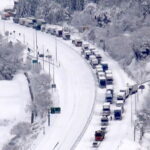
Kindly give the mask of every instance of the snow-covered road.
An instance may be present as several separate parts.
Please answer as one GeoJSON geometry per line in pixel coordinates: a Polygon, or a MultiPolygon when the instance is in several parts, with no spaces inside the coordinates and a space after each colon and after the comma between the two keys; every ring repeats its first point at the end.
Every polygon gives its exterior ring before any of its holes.
{"type": "MultiPolygon", "coordinates": [[[[50,126],[52,127],[46,128],[46,134],[38,141],[38,145],[33,148],[39,150],[43,149],[46,150],[50,150],[54,148],[57,143],[56,149],[69,150],[75,142],[80,135],[85,126],[90,115],[94,104],[96,91],[95,83],[94,78],[90,69],[81,56],[63,42],[57,41],[58,51],[58,60],[60,64],[60,68],[56,68],[56,74],[55,79],[59,94],[60,105],[62,110],[62,112],[59,116],[51,117],[52,121],[50,126]]],[[[33,48],[33,33],[35,36],[35,30],[18,25],[9,22],[5,22],[5,29],[11,31],[16,30],[14,37],[19,38],[23,41],[23,35],[25,36],[25,42],[33,48]],[[18,33],[21,33],[22,35],[20,38],[18,33]]],[[[38,32],[37,37],[39,51],[43,51],[43,47],[50,50],[51,54],[55,55],[55,38],[49,35],[44,33],[38,32]]],[[[0,29],[3,29],[4,22],[0,21],[0,29]]],[[[46,71],[48,71],[48,67],[45,67],[46,71]]]]}

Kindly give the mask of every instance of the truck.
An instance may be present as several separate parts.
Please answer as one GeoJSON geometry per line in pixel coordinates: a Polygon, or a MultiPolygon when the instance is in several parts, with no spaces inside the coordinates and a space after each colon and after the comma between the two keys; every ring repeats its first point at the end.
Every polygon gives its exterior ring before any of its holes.
{"type": "Polygon", "coordinates": [[[117,120],[122,120],[122,108],[120,107],[116,107],[114,110],[114,119],[117,120]]]}
{"type": "Polygon", "coordinates": [[[109,116],[111,112],[110,107],[110,103],[109,102],[105,102],[103,105],[103,115],[108,116],[109,116]]]}
{"type": "Polygon", "coordinates": [[[117,101],[116,102],[116,107],[121,107],[123,113],[124,111],[124,101],[120,100],[119,100],[117,101]]]}
{"type": "Polygon", "coordinates": [[[107,85],[106,89],[106,93],[108,91],[110,91],[113,96],[114,94],[114,89],[113,85],[107,85]]]}
{"type": "Polygon", "coordinates": [[[102,59],[102,57],[99,51],[95,51],[94,54],[98,60],[99,62],[100,63],[102,59]]]}
{"type": "Polygon", "coordinates": [[[85,50],[89,50],[89,43],[85,42],[82,44],[82,50],[84,51],[85,50]]]}
{"type": "Polygon", "coordinates": [[[119,92],[117,96],[117,100],[123,100],[125,102],[126,97],[125,92],[119,92]]]}
{"type": "Polygon", "coordinates": [[[104,71],[108,70],[108,63],[106,62],[101,62],[101,64],[103,68],[104,71]]]}
{"type": "Polygon", "coordinates": [[[63,28],[61,27],[57,27],[56,30],[56,36],[58,37],[62,37],[63,33],[63,28]]]}
{"type": "Polygon", "coordinates": [[[111,103],[113,102],[113,96],[111,92],[112,91],[106,91],[105,101],[111,103]]]}
{"type": "Polygon", "coordinates": [[[106,86],[106,78],[104,77],[99,77],[98,81],[99,79],[99,87],[101,88],[105,88],[106,86]]]}
{"type": "Polygon", "coordinates": [[[82,45],[82,40],[80,39],[75,39],[74,43],[76,47],[81,47],[82,45]]]}
{"type": "Polygon", "coordinates": [[[70,40],[71,35],[70,34],[69,32],[65,31],[63,31],[63,36],[62,36],[64,40],[70,40]]]}
{"type": "Polygon", "coordinates": [[[103,131],[99,130],[97,131],[95,131],[95,141],[103,141],[105,137],[105,133],[103,131]]]}
{"type": "Polygon", "coordinates": [[[91,51],[90,50],[86,50],[84,53],[85,58],[86,58],[88,61],[91,54],[91,51]]]}
{"type": "Polygon", "coordinates": [[[96,65],[98,65],[99,64],[97,59],[95,58],[93,59],[91,59],[90,63],[93,69],[95,69],[96,65]]]}
{"type": "Polygon", "coordinates": [[[125,97],[128,98],[129,94],[130,96],[129,88],[124,88],[120,90],[120,92],[124,92],[125,93],[125,97]]]}
{"type": "Polygon", "coordinates": [[[109,121],[108,117],[106,116],[102,116],[101,119],[101,126],[107,126],[109,121]]]}
{"type": "Polygon", "coordinates": [[[113,78],[112,74],[106,74],[106,79],[107,85],[112,85],[113,83],[113,78]]]}

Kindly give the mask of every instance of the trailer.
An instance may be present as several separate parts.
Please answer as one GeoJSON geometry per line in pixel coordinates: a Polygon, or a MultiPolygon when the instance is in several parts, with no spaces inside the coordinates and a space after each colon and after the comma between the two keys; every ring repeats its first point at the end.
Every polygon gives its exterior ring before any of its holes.
{"type": "Polygon", "coordinates": [[[103,68],[104,71],[108,70],[108,63],[106,62],[101,62],[101,64],[103,68]]]}
{"type": "Polygon", "coordinates": [[[101,121],[101,126],[108,126],[109,120],[107,116],[102,116],[101,121]]]}
{"type": "Polygon", "coordinates": [[[106,86],[106,78],[104,77],[99,77],[99,87],[101,88],[105,88],[106,86]]]}
{"type": "Polygon", "coordinates": [[[103,115],[105,116],[109,116],[111,112],[110,107],[110,103],[109,102],[105,102],[103,105],[103,115]]]}
{"type": "Polygon", "coordinates": [[[114,110],[114,119],[117,120],[122,120],[122,109],[120,107],[116,107],[114,110]]]}
{"type": "Polygon", "coordinates": [[[95,131],[95,141],[103,141],[105,137],[105,133],[103,131],[99,130],[97,131],[95,131]]]}
{"type": "Polygon", "coordinates": [[[96,65],[98,65],[99,64],[97,59],[95,58],[93,59],[91,59],[90,63],[93,69],[95,69],[96,65]]]}
{"type": "Polygon", "coordinates": [[[119,100],[117,101],[116,102],[116,107],[121,107],[123,113],[124,111],[124,101],[123,100],[119,100]]]}
{"type": "Polygon", "coordinates": [[[65,31],[63,31],[63,39],[66,40],[70,40],[71,35],[70,34],[69,32],[65,31]]]}

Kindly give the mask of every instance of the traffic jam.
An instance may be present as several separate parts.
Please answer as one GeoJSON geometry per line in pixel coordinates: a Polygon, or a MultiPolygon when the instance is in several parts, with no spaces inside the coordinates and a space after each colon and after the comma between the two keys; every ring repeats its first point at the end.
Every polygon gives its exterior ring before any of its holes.
{"type": "MultiPolygon", "coordinates": [[[[105,134],[107,133],[107,129],[110,121],[113,120],[121,120],[123,119],[124,107],[127,98],[131,95],[136,93],[138,89],[137,85],[135,86],[129,86],[122,89],[117,93],[114,92],[114,81],[113,74],[109,67],[108,62],[105,62],[102,57],[99,50],[96,50],[96,48],[88,43],[79,38],[77,38],[71,39],[71,33],[69,28],[65,28],[57,25],[52,25],[48,24],[42,19],[37,19],[32,17],[24,18],[17,18],[13,17],[13,22],[27,27],[31,27],[37,30],[48,33],[55,36],[63,38],[65,40],[71,40],[72,44],[76,47],[80,47],[81,54],[91,67],[97,78],[96,80],[97,80],[99,88],[106,90],[105,97],[105,99],[102,106],[102,112],[100,112],[101,116],[100,121],[100,126],[99,130],[95,131],[95,133],[93,133],[94,137],[92,144],[92,147],[95,148],[99,147],[100,143],[105,139],[105,134]]],[[[45,54],[39,54],[39,57],[47,57],[43,55],[45,54]]]]}

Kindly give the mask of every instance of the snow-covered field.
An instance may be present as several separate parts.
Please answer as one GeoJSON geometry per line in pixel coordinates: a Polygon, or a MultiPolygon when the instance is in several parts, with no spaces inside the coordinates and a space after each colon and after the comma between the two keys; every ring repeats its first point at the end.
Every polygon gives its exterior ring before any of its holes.
{"type": "Polygon", "coordinates": [[[11,130],[13,126],[22,121],[26,121],[30,120],[29,115],[26,111],[27,107],[26,107],[30,100],[30,96],[29,92],[28,85],[27,81],[24,75],[20,74],[19,74],[15,76],[15,78],[11,81],[0,81],[0,132],[0,149],[2,149],[3,144],[7,143],[8,141],[12,136],[11,134],[10,136],[10,130],[11,130]]]}
{"type": "Polygon", "coordinates": [[[0,3],[0,11],[1,11],[5,8],[12,8],[14,3],[14,0],[1,0],[0,3]]]}

